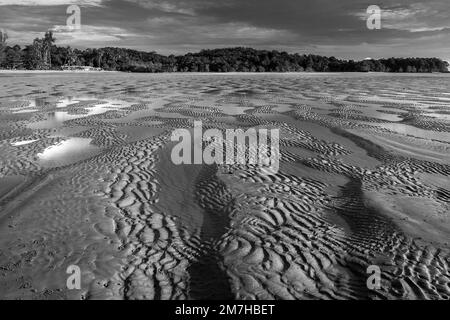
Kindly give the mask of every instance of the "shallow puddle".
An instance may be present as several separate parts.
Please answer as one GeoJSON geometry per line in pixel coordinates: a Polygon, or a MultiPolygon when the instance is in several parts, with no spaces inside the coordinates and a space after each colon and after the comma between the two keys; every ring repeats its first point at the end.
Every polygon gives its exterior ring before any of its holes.
{"type": "Polygon", "coordinates": [[[90,143],[92,139],[84,138],[70,138],[55,145],[53,145],[47,148],[41,153],[37,154],[40,163],[44,166],[61,166],[70,164],[75,163],[81,160],[86,159],[100,151],[100,148],[95,146],[90,143]]]}

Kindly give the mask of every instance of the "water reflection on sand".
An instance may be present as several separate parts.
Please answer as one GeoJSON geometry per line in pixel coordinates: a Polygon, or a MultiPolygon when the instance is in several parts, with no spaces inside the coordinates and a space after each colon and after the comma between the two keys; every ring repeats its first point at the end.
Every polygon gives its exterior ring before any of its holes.
{"type": "Polygon", "coordinates": [[[77,162],[90,156],[94,154],[101,149],[91,144],[92,139],[86,138],[70,138],[54,145],[47,147],[42,153],[38,153],[37,156],[41,164],[45,166],[66,165],[77,162]]]}

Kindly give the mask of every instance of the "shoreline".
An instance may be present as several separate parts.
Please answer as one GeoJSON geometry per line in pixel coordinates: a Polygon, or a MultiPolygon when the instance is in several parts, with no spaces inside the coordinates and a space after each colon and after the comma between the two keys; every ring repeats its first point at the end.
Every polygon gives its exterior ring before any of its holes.
{"type": "Polygon", "coordinates": [[[336,75],[344,73],[332,72],[153,72],[135,72],[113,71],[90,71],[56,70],[0,70],[0,76],[5,75],[14,75],[37,74],[106,74],[104,73],[113,74],[154,75],[177,75],[206,76],[210,75],[215,76],[227,76],[250,75],[311,75],[336,75]]]}
{"type": "Polygon", "coordinates": [[[143,74],[161,74],[196,75],[328,75],[351,74],[383,75],[433,75],[450,74],[450,72],[417,72],[413,73],[399,72],[315,72],[244,72],[130,72],[111,70],[94,71],[80,70],[16,70],[0,69],[0,75],[5,74],[50,74],[54,73],[61,74],[100,74],[104,73],[143,74]]]}
{"type": "Polygon", "coordinates": [[[121,71],[95,71],[75,70],[16,70],[0,69],[0,74],[16,74],[37,73],[106,73],[104,72],[111,73],[117,73],[121,71]]]}

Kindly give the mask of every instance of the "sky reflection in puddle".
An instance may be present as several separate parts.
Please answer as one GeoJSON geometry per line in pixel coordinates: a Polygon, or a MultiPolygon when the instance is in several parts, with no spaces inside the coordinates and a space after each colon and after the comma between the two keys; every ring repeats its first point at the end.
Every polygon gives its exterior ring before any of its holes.
{"type": "Polygon", "coordinates": [[[93,97],[84,96],[82,97],[66,97],[59,100],[56,105],[56,109],[63,109],[60,111],[53,111],[48,114],[45,120],[40,121],[29,124],[28,127],[32,129],[49,129],[62,127],[65,121],[73,120],[101,114],[111,110],[115,110],[128,107],[133,103],[116,99],[97,99],[93,97]],[[85,101],[93,101],[96,100],[100,103],[93,103],[86,106],[80,106],[80,109],[86,110],[86,113],[74,114],[68,111],[63,111],[67,106],[85,101]]]}
{"type": "Polygon", "coordinates": [[[92,139],[86,138],[69,138],[57,144],[47,147],[42,153],[38,153],[37,156],[39,158],[39,162],[44,166],[59,166],[71,164],[88,158],[96,153],[100,152],[100,148],[90,144],[92,139]]]}

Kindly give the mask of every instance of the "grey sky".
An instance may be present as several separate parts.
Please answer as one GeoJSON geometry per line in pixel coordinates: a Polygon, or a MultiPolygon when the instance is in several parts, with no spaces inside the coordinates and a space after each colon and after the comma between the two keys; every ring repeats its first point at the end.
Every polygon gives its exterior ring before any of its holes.
{"type": "Polygon", "coordinates": [[[58,45],[81,47],[121,46],[167,54],[172,53],[176,54],[208,48],[239,46],[284,50],[289,52],[312,53],[345,58],[359,59],[369,57],[411,56],[438,57],[450,61],[450,0],[417,1],[413,0],[367,0],[228,0],[224,1],[210,0],[0,0],[0,27],[8,32],[11,43],[26,44],[50,28],[58,30],[55,35],[58,45]],[[67,18],[66,9],[69,4],[78,4],[81,9],[82,30],[69,32],[64,27],[67,18]],[[382,30],[368,30],[366,26],[366,10],[369,5],[378,5],[382,10],[382,30]]]}

